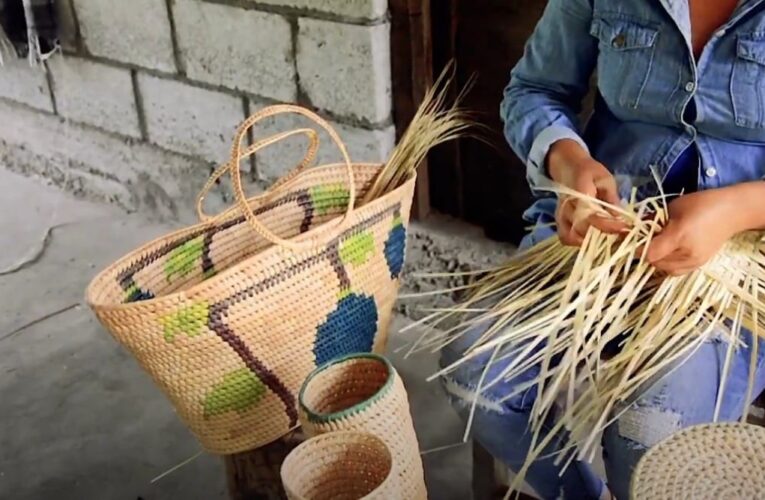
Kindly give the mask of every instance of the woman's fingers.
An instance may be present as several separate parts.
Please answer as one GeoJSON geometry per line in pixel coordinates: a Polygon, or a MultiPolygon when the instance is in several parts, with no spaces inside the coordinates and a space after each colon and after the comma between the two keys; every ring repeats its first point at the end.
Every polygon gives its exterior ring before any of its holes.
{"type": "Polygon", "coordinates": [[[574,233],[576,238],[583,241],[591,225],[589,221],[591,217],[587,216],[576,219],[576,214],[572,226],[572,233],[574,233]]]}
{"type": "Polygon", "coordinates": [[[598,199],[617,207],[620,203],[617,184],[613,175],[606,175],[595,180],[596,195],[598,199]]]}
{"type": "Polygon", "coordinates": [[[647,260],[652,264],[656,265],[664,259],[668,257],[680,247],[680,240],[678,232],[675,229],[675,225],[670,221],[662,230],[658,235],[656,235],[650,243],[646,255],[647,260]]]}
{"type": "Polygon", "coordinates": [[[610,217],[598,214],[594,214],[589,217],[589,224],[606,233],[615,234],[620,234],[629,231],[629,226],[623,221],[614,217],[610,217]]]}
{"type": "Polygon", "coordinates": [[[561,241],[564,245],[571,246],[580,246],[583,242],[583,236],[574,230],[573,226],[570,220],[562,220],[559,224],[559,228],[558,233],[561,241]]]}
{"type": "Polygon", "coordinates": [[[559,236],[563,244],[571,246],[580,246],[591,226],[605,233],[616,234],[624,233],[629,229],[626,223],[616,218],[610,217],[601,213],[596,213],[597,209],[594,205],[568,197],[562,200],[556,216],[559,236]]]}
{"type": "Polygon", "coordinates": [[[580,246],[583,240],[583,237],[573,230],[573,215],[575,202],[569,198],[565,198],[560,200],[559,208],[556,214],[556,218],[558,233],[560,240],[564,245],[571,246],[580,246]]]}

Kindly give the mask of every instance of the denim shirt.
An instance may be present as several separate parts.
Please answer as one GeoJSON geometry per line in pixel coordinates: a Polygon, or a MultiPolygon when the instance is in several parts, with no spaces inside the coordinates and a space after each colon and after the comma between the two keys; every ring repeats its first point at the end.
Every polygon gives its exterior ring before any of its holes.
{"type": "MultiPolygon", "coordinates": [[[[694,146],[698,153],[698,189],[712,189],[765,177],[765,0],[741,0],[730,19],[713,34],[697,61],[693,56],[688,0],[550,0],[543,16],[527,44],[525,54],[513,70],[501,106],[505,137],[515,152],[527,165],[528,179],[532,189],[548,182],[544,166],[549,147],[563,137],[576,140],[614,173],[622,198],[628,198],[634,186],[641,198],[658,192],[652,171],[664,179],[686,149],[694,146]],[[598,91],[595,108],[584,130],[576,120],[593,71],[597,71],[598,91]],[[692,101],[696,117],[691,124],[685,111],[692,101]]],[[[538,198],[524,216],[531,222],[543,224],[553,221],[556,199],[535,191],[538,198]]],[[[528,245],[552,233],[549,228],[536,230],[524,243],[528,245]]]]}

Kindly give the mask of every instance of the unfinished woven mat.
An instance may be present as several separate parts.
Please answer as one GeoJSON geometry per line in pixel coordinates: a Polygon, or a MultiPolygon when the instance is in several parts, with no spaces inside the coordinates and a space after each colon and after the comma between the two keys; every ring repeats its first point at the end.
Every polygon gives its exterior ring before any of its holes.
{"type": "Polygon", "coordinates": [[[637,500],[759,500],[765,498],[765,428],[742,423],[721,423],[695,426],[683,430],[671,436],[649,450],[639,462],[634,472],[631,487],[631,498],[637,500]]]}
{"type": "Polygon", "coordinates": [[[286,458],[281,469],[281,477],[289,500],[406,500],[410,498],[401,491],[392,470],[395,459],[384,442],[372,434],[359,432],[344,431],[325,434],[311,438],[294,449],[286,458]]]}
{"type": "Polygon", "coordinates": [[[371,354],[354,354],[330,362],[316,369],[307,379],[300,392],[300,420],[307,435],[317,435],[340,430],[364,431],[379,437],[387,444],[394,459],[393,472],[397,486],[407,500],[421,500],[427,498],[423,469],[418,443],[409,409],[407,394],[400,376],[386,358],[371,354]]]}
{"type": "Polygon", "coordinates": [[[199,211],[203,222],[152,241],[115,262],[94,279],[87,290],[87,300],[104,326],[129,350],[171,400],[178,413],[208,451],[225,455],[251,449],[275,440],[298,426],[297,392],[307,375],[317,366],[350,352],[383,352],[404,261],[406,232],[415,181],[413,175],[397,188],[358,207],[354,201],[365,194],[384,166],[351,163],[339,137],[325,121],[300,106],[272,106],[247,119],[238,129],[230,162],[214,173],[203,194],[223,173],[230,172],[238,205],[213,218],[199,211]],[[263,195],[248,199],[244,196],[238,165],[242,159],[277,141],[298,133],[308,135],[311,145],[305,161],[263,195]],[[316,152],[316,133],[309,128],[281,133],[244,148],[240,144],[252,126],[264,118],[282,113],[297,113],[312,119],[334,139],[346,163],[306,169],[316,152]]]}
{"type": "MultiPolygon", "coordinates": [[[[429,330],[412,348],[437,350],[469,332],[482,332],[462,357],[433,376],[447,375],[461,365],[480,358],[485,367],[475,392],[480,394],[502,381],[511,381],[533,369],[534,376],[500,398],[510,398],[530,390],[537,391],[531,410],[531,448],[511,487],[517,488],[529,468],[552,440],[563,433],[566,445],[555,461],[567,467],[575,458],[591,461],[600,450],[600,433],[653,381],[688,358],[701,345],[715,335],[728,344],[714,416],[717,420],[734,350],[765,333],[765,304],[761,290],[765,289],[765,247],[762,232],[748,232],[733,236],[707,264],[692,272],[675,278],[661,274],[645,259],[644,250],[668,220],[664,196],[631,203],[625,207],[610,206],[561,187],[553,191],[591,203],[601,215],[620,217],[629,229],[620,235],[605,234],[591,227],[580,248],[564,247],[557,238],[551,238],[521,253],[499,268],[480,272],[460,290],[468,292],[462,303],[452,308],[436,310],[422,321],[436,327],[448,318],[459,318],[459,324],[445,331],[429,330]],[[499,361],[502,368],[488,372],[499,361]],[[752,336],[745,334],[744,328],[751,330],[752,336]]],[[[758,346],[755,341],[751,347],[750,377],[745,401],[751,401],[758,346]]],[[[478,400],[476,395],[470,413],[469,430],[478,400]]]]}

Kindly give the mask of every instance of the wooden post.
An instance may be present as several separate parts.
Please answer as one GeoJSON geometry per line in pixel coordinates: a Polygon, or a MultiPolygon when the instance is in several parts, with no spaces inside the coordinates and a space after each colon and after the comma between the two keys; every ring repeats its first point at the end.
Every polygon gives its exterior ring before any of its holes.
{"type": "MultiPolygon", "coordinates": [[[[392,84],[394,111],[394,120],[398,141],[414,115],[426,92],[433,81],[433,70],[431,40],[430,9],[430,0],[389,0],[389,6],[391,17],[391,50],[392,84]]],[[[414,196],[412,212],[414,218],[423,219],[429,214],[430,205],[427,158],[418,169],[418,180],[414,196]]]]}
{"type": "Polygon", "coordinates": [[[289,453],[305,439],[302,431],[298,430],[291,433],[276,441],[257,449],[224,457],[228,488],[231,500],[285,500],[286,496],[280,477],[281,464],[289,453]]]}

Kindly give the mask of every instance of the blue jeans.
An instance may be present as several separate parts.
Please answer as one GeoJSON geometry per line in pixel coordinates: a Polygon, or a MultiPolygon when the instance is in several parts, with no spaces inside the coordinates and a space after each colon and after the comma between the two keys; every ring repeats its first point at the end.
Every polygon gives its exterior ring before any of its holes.
{"type": "MultiPolygon", "coordinates": [[[[632,471],[648,448],[678,430],[689,426],[712,421],[727,347],[727,343],[715,338],[705,343],[677,368],[647,385],[647,389],[603,432],[602,447],[609,488],[618,500],[627,500],[632,471]]],[[[471,430],[472,435],[486,450],[513,470],[518,470],[524,462],[531,443],[529,424],[530,411],[536,397],[536,386],[506,401],[501,401],[505,395],[510,394],[517,385],[535,378],[538,368],[533,368],[513,379],[496,384],[482,393],[478,400],[471,430]]],[[[606,485],[585,462],[574,461],[563,473],[552,455],[565,444],[562,438],[553,440],[527,472],[526,480],[543,499],[598,499],[606,485]]],[[[721,408],[719,421],[731,421],[739,419],[744,409],[750,363],[752,337],[748,333],[743,336],[747,345],[734,353],[721,408]]],[[[466,420],[475,397],[474,390],[490,357],[490,353],[461,365],[441,380],[457,412],[466,420]]],[[[463,353],[486,328],[475,328],[465,336],[442,349],[441,365],[447,366],[461,357],[463,353]]],[[[752,394],[754,398],[765,389],[765,371],[763,367],[764,341],[760,338],[754,388],[752,394]]],[[[504,359],[491,366],[484,382],[492,380],[512,359],[504,359]]]]}

